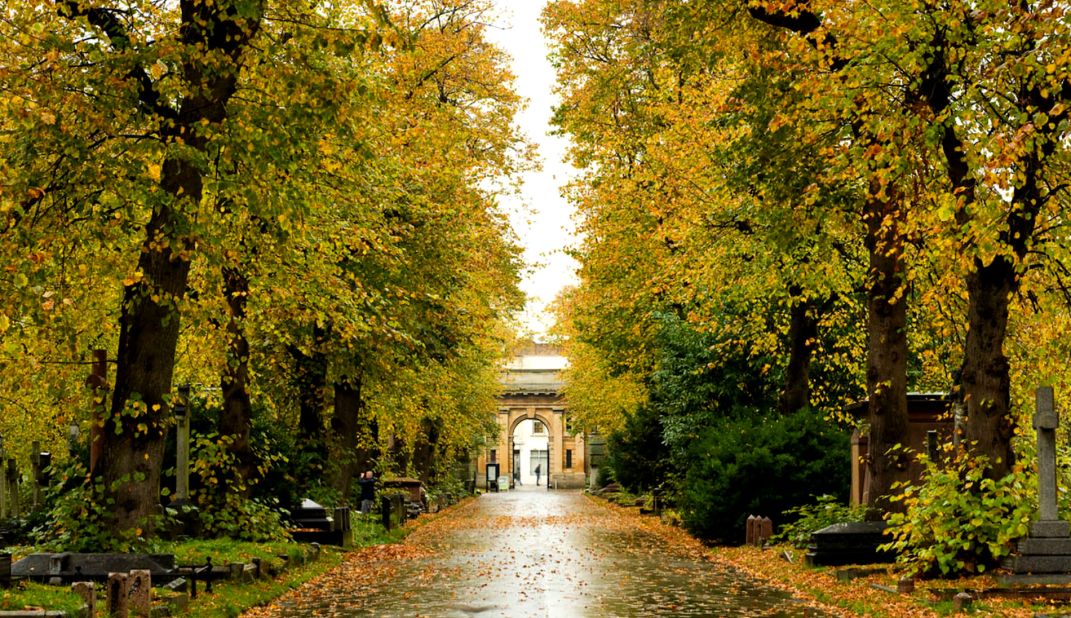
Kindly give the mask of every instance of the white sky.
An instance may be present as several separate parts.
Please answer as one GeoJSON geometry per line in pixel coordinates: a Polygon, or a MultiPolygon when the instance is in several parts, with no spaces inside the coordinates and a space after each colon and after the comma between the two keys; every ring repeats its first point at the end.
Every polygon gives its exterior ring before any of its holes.
{"type": "Polygon", "coordinates": [[[573,243],[575,236],[571,207],[561,195],[561,188],[576,171],[564,161],[568,142],[562,137],[550,135],[552,107],[558,102],[554,93],[555,73],[547,58],[548,48],[542,34],[539,19],[545,0],[493,0],[499,12],[498,21],[486,30],[488,38],[513,56],[513,72],[516,76],[515,88],[528,102],[528,107],[518,115],[516,122],[531,142],[537,145],[543,169],[524,175],[520,199],[504,194],[500,199],[525,250],[524,257],[529,269],[521,286],[529,298],[522,324],[537,336],[546,332],[555,320],[544,311],[564,286],[576,284],[576,262],[562,251],[573,243]]]}

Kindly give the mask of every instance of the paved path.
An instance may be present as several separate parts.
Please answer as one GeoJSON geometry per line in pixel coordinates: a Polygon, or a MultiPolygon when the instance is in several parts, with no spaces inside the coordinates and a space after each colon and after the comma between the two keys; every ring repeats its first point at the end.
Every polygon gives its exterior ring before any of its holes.
{"type": "Polygon", "coordinates": [[[280,616],[589,617],[620,616],[827,616],[779,592],[756,584],[740,574],[707,560],[702,547],[676,530],[573,492],[548,492],[533,489],[485,495],[450,510],[412,533],[403,544],[362,551],[325,577],[256,612],[255,616],[280,616]]]}

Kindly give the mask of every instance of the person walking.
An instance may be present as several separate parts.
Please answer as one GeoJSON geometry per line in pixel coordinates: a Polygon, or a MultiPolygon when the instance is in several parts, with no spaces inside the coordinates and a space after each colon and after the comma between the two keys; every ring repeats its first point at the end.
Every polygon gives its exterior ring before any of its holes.
{"type": "Polygon", "coordinates": [[[537,464],[537,465],[534,471],[536,478],[536,486],[539,486],[540,484],[541,468],[541,464],[537,464]]]}
{"type": "Polygon", "coordinates": [[[362,515],[371,513],[375,498],[375,484],[376,480],[372,471],[365,471],[359,479],[358,484],[360,488],[361,510],[362,515]]]}

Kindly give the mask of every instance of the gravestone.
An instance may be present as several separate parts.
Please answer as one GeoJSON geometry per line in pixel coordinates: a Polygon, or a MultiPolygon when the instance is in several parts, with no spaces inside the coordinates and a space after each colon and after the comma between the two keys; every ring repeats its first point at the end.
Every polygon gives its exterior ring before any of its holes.
{"type": "Polygon", "coordinates": [[[11,587],[12,579],[12,554],[8,553],[0,553],[0,589],[11,587]]]}
{"type": "Polygon", "coordinates": [[[72,591],[81,598],[86,607],[85,616],[95,616],[96,604],[96,590],[93,582],[76,582],[72,584],[72,591]]]}
{"type": "Polygon", "coordinates": [[[46,553],[30,554],[12,565],[12,575],[18,578],[44,582],[57,578],[60,582],[87,581],[105,581],[112,573],[139,570],[147,570],[151,572],[154,579],[161,584],[178,577],[176,560],[174,554],[79,553],[67,552],[54,554],[46,553]]]}
{"type": "Polygon", "coordinates": [[[107,610],[112,618],[127,618],[129,614],[129,577],[127,573],[110,573],[108,577],[106,592],[107,602],[107,610]]]}
{"type": "Polygon", "coordinates": [[[151,610],[151,578],[150,571],[146,570],[132,570],[128,576],[128,607],[131,614],[138,618],[149,618],[151,610]]]}
{"type": "Polygon", "coordinates": [[[173,408],[177,420],[176,425],[176,489],[172,506],[183,505],[189,503],[190,439],[190,413],[188,405],[190,390],[189,385],[183,385],[178,389],[179,393],[178,401],[173,408]]]}
{"type": "Polygon", "coordinates": [[[7,518],[18,517],[21,513],[20,509],[18,488],[19,478],[16,459],[9,457],[4,474],[4,478],[2,482],[6,485],[6,493],[8,497],[6,513],[5,514],[7,518]]]}
{"type": "Polygon", "coordinates": [[[773,525],[772,520],[767,517],[763,517],[751,515],[746,519],[745,543],[749,545],[761,546],[773,536],[773,525]]]}
{"type": "Polygon", "coordinates": [[[1071,574],[1071,525],[1059,517],[1057,505],[1056,458],[1056,430],[1059,424],[1052,387],[1040,387],[1036,394],[1036,413],[1034,417],[1034,426],[1037,431],[1039,509],[1036,519],[1031,523],[1029,535],[1018,543],[1018,554],[1010,560],[1008,565],[1015,574],[1071,574]]]}
{"type": "Polygon", "coordinates": [[[886,524],[883,520],[869,522],[850,522],[834,524],[813,533],[808,551],[805,555],[805,562],[811,566],[838,566],[852,564],[871,564],[895,562],[895,554],[879,550],[879,546],[889,540],[884,535],[886,524]]]}

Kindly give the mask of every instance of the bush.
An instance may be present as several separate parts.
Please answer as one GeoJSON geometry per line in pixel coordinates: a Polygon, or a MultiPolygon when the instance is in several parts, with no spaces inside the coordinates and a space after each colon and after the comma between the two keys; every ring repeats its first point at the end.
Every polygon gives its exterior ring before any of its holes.
{"type": "Polygon", "coordinates": [[[902,485],[904,491],[891,499],[905,504],[905,513],[889,513],[886,517],[893,540],[881,547],[898,553],[898,560],[912,575],[957,575],[963,573],[981,573],[1010,553],[1014,540],[1027,534],[1032,513],[1036,507],[1031,490],[1023,473],[1019,471],[997,481],[985,477],[987,460],[960,453],[943,466],[939,466],[924,456],[919,456],[925,469],[920,483],[902,485]]]}
{"type": "Polygon", "coordinates": [[[805,548],[810,544],[811,536],[814,532],[837,523],[864,521],[865,506],[847,506],[834,495],[827,494],[816,497],[816,503],[790,508],[782,513],[786,523],[782,524],[780,532],[773,537],[776,542],[787,542],[798,548],[805,548]]]}
{"type": "Polygon", "coordinates": [[[665,479],[665,471],[669,453],[663,442],[663,427],[657,412],[652,406],[642,406],[626,419],[624,427],[607,437],[607,467],[611,472],[610,476],[623,487],[635,493],[648,491],[662,484],[665,479]]]}
{"type": "Polygon", "coordinates": [[[283,540],[289,537],[277,503],[268,503],[246,495],[247,481],[234,473],[237,463],[235,455],[228,448],[230,437],[212,433],[204,436],[194,436],[192,449],[191,474],[196,480],[192,496],[197,512],[202,534],[207,537],[225,537],[238,540],[256,542],[283,540]]]}
{"type": "Polygon", "coordinates": [[[791,415],[769,418],[726,419],[704,430],[689,453],[690,462],[679,498],[679,509],[686,528],[702,538],[724,542],[743,542],[746,516],[778,514],[811,501],[815,495],[828,494],[846,497],[850,475],[848,434],[810,410],[802,410],[791,415]]]}

